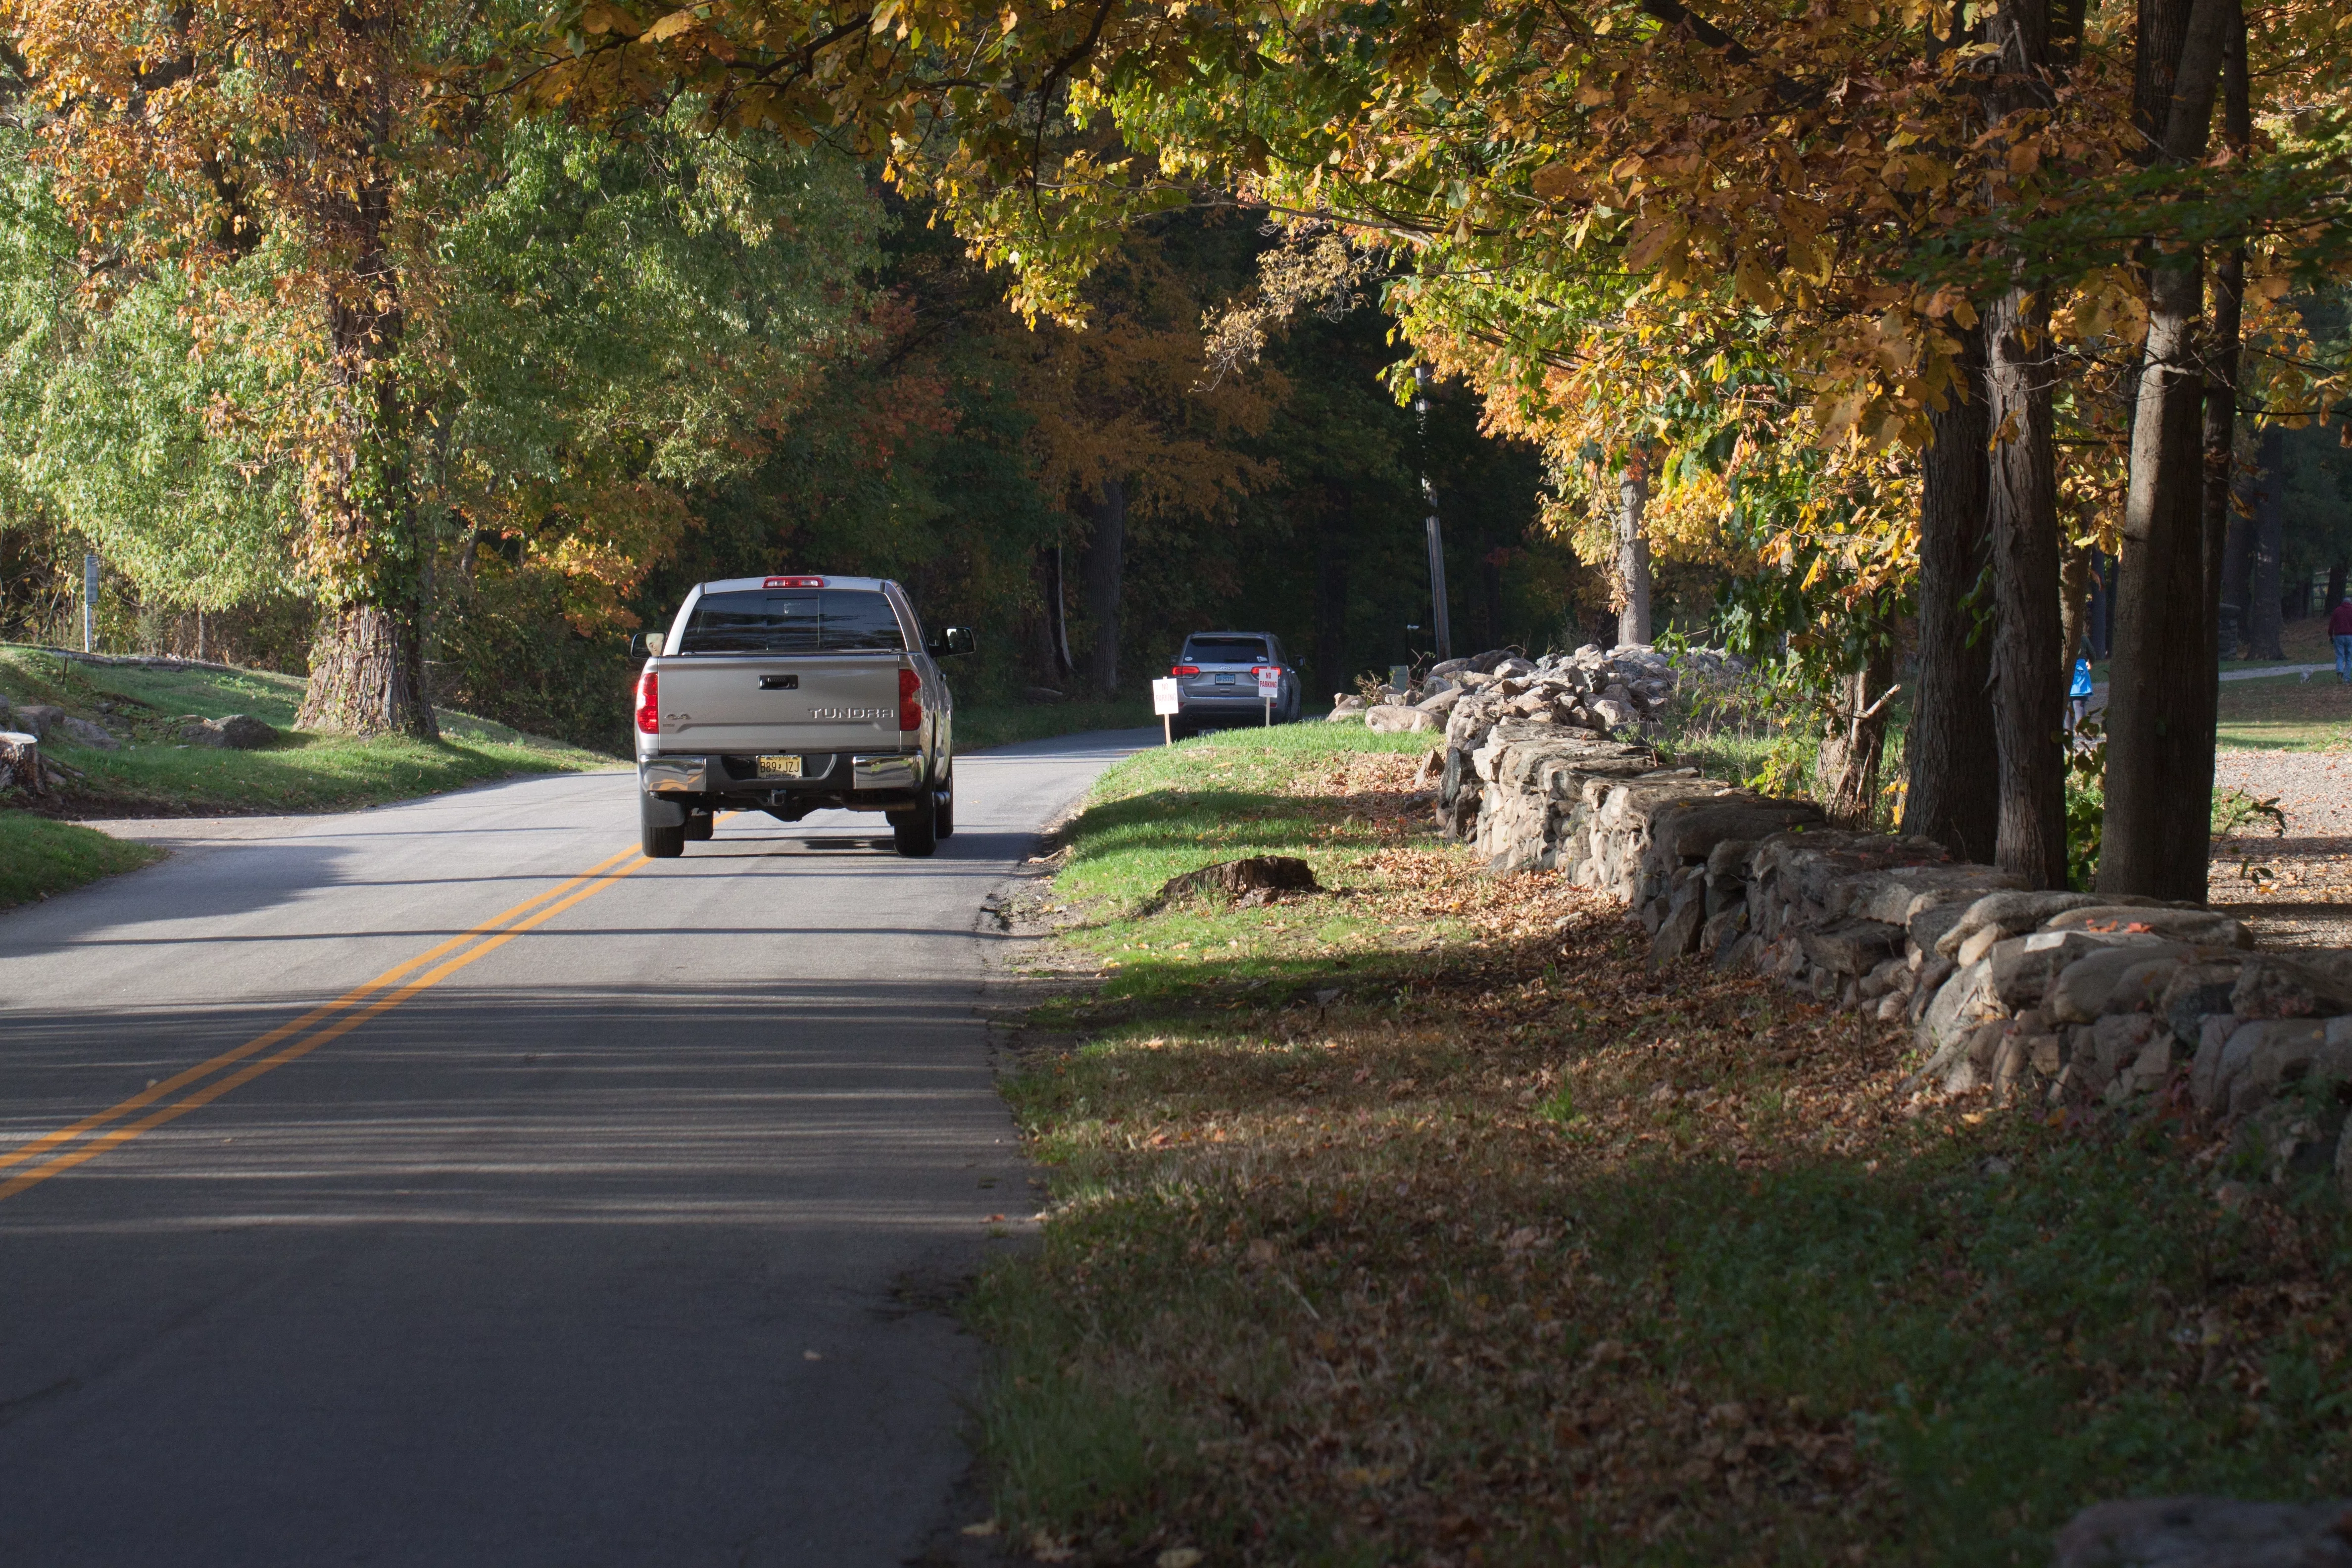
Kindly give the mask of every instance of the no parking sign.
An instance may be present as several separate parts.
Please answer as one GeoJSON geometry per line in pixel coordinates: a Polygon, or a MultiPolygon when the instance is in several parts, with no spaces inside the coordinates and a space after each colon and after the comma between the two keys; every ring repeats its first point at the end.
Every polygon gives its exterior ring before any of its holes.
{"type": "Polygon", "coordinates": [[[1150,683],[1155,715],[1163,717],[1163,743],[1171,743],[1172,717],[1180,712],[1179,682],[1174,678],[1154,679],[1150,683]]]}

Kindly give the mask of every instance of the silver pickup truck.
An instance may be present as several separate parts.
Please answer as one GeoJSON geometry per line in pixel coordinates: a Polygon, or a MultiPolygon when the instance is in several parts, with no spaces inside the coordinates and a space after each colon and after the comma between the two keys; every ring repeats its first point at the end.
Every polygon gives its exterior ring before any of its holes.
{"type": "Polygon", "coordinates": [[[708,839],[718,812],[757,808],[790,823],[823,808],[883,812],[890,822],[899,855],[927,857],[953,831],[952,699],[936,660],[973,650],[971,631],[951,626],[928,641],[903,590],[892,581],[861,577],[787,575],[722,580],[700,584],[688,595],[667,633],[646,633],[635,714],[644,854],[674,858],[688,839],[708,839]]]}

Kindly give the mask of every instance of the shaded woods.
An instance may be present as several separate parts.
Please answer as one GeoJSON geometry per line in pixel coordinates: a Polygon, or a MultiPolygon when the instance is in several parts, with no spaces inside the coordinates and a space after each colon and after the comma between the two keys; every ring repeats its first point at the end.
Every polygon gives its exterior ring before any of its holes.
{"type": "Polygon", "coordinates": [[[1903,819],[2044,886],[2092,872],[2105,891],[2201,896],[2221,625],[2263,644],[2284,556],[2340,570],[2350,551],[2289,468],[2343,395],[2347,127],[2342,17],[2315,0],[1809,6],[1609,0],[1595,12],[1438,0],[1401,30],[1339,5],[1003,10],[929,0],[844,24],[799,0],[447,11],[412,0],[188,6],[135,44],[68,0],[25,0],[11,11],[14,185],[11,533],[99,543],[148,605],[244,608],[290,593],[306,604],[313,722],[418,728],[424,686],[570,734],[609,733],[620,638],[698,576],[791,563],[899,575],[933,611],[990,630],[978,688],[993,696],[1132,692],[1183,628],[1265,626],[1310,654],[1317,689],[1431,650],[1423,520],[1440,519],[1461,647],[1698,631],[1757,657],[1830,763],[1817,785],[1852,815],[1884,810],[1895,755],[1903,819]],[[2067,677],[2086,641],[2114,654],[2103,774],[2066,723],[2067,677]]]}

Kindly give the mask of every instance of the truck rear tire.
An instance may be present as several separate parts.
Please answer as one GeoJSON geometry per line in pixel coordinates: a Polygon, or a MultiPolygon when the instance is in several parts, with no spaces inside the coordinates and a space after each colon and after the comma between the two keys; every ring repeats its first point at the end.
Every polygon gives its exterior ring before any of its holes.
{"type": "Polygon", "coordinates": [[[912,812],[892,818],[895,849],[899,856],[908,858],[927,858],[934,854],[937,847],[939,811],[934,798],[927,792],[912,812]]]}
{"type": "Polygon", "coordinates": [[[641,847],[643,854],[649,858],[671,858],[682,856],[687,831],[685,823],[668,824],[657,819],[678,809],[668,803],[656,802],[650,796],[641,793],[641,847]]]}
{"type": "Polygon", "coordinates": [[[715,812],[688,811],[682,831],[685,839],[688,841],[706,841],[712,838],[715,826],[715,812]]]}
{"type": "Polygon", "coordinates": [[[952,776],[950,773],[948,787],[937,795],[934,816],[935,827],[934,834],[936,840],[949,839],[953,834],[953,811],[954,796],[952,776]]]}

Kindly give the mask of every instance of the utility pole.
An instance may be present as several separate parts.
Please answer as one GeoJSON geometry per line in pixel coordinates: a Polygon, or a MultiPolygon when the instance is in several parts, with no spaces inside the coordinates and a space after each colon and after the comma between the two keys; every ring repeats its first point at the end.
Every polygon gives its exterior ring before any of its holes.
{"type": "Polygon", "coordinates": [[[1452,658],[1442,530],[1433,485],[1428,474],[1427,416],[1429,407],[1428,394],[1431,374],[1427,364],[1417,364],[1414,370],[1416,392],[1413,406],[1417,417],[1422,459],[1421,489],[1428,510],[1425,527],[1433,604],[1436,660],[1443,663],[1452,658]]]}
{"type": "Polygon", "coordinates": [[[84,563],[83,622],[83,652],[88,653],[95,652],[95,611],[100,575],[100,557],[95,552],[86,552],[84,563]]]}

